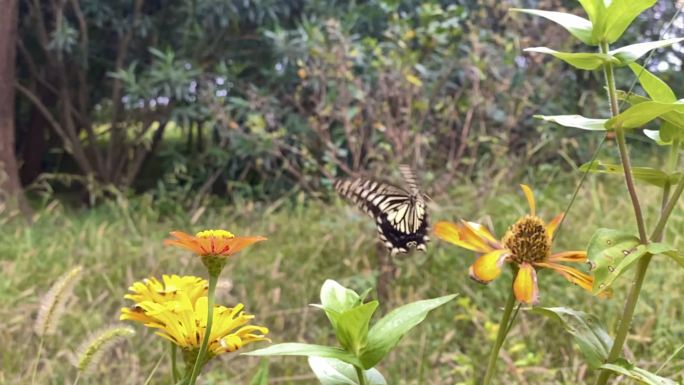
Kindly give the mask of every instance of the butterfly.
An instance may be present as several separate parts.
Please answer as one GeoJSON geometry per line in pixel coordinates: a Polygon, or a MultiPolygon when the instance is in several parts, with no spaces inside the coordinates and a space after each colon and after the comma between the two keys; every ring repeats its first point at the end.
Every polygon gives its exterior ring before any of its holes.
{"type": "Polygon", "coordinates": [[[424,195],[419,190],[415,175],[409,166],[400,164],[400,170],[407,187],[401,188],[390,184],[363,178],[337,180],[334,185],[335,190],[342,196],[350,200],[375,220],[380,240],[387,248],[392,256],[401,253],[406,253],[412,248],[422,251],[426,251],[426,245],[429,240],[428,233],[428,217],[424,195]]]}

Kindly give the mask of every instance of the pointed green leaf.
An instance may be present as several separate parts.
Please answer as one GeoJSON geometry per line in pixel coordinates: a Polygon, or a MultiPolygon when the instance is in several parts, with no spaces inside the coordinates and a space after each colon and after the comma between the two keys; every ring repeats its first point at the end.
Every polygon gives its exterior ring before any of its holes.
{"type": "Polygon", "coordinates": [[[618,60],[620,65],[624,65],[632,63],[652,50],[665,47],[682,41],[684,38],[675,38],[658,41],[634,44],[610,51],[609,53],[618,60]]]}
{"type": "Polygon", "coordinates": [[[605,63],[611,63],[620,64],[619,60],[612,56],[607,54],[597,53],[586,53],[582,52],[578,53],[570,52],[562,52],[553,50],[546,47],[530,47],[532,48],[527,48],[523,51],[530,52],[535,52],[553,55],[554,56],[577,68],[587,70],[594,70],[600,67],[605,63]]]}
{"type": "Polygon", "coordinates": [[[637,77],[641,85],[653,101],[670,103],[676,101],[677,99],[673,91],[665,82],[643,67],[636,63],[630,63],[629,67],[637,77]]]}
{"type": "Polygon", "coordinates": [[[584,18],[568,13],[548,11],[529,9],[512,8],[508,11],[525,13],[546,18],[560,25],[570,33],[584,43],[589,45],[593,45],[597,44],[592,40],[592,25],[590,21],[584,18]]]}
{"type": "Polygon", "coordinates": [[[348,351],[354,353],[358,356],[362,348],[366,345],[368,338],[369,323],[371,318],[378,306],[378,301],[372,301],[356,307],[341,314],[337,317],[335,330],[337,338],[341,345],[348,351]]]}
{"type": "MultiPolygon", "coordinates": [[[[678,112],[676,110],[662,114],[659,118],[668,122],[675,126],[676,130],[684,131],[684,113],[678,112]]],[[[631,93],[628,95],[623,91],[618,91],[618,98],[621,100],[625,100],[633,106],[639,104],[650,101],[652,101],[648,98],[635,94],[631,93]]],[[[672,132],[672,134],[677,134],[676,132],[672,132]]]]}
{"type": "MultiPolygon", "coordinates": [[[[635,179],[640,180],[658,187],[663,187],[667,181],[671,185],[677,183],[681,174],[677,173],[670,175],[660,170],[648,167],[632,167],[632,174],[635,179]]],[[[624,173],[622,165],[614,164],[607,164],[600,161],[593,161],[580,166],[580,171],[585,172],[610,174],[614,174],[622,176],[624,173]]]]}
{"type": "Polygon", "coordinates": [[[532,311],[536,313],[541,314],[561,322],[566,331],[572,335],[580,350],[586,359],[588,364],[594,369],[600,367],[606,359],[612,346],[613,341],[598,318],[590,314],[564,307],[535,307],[532,311]]]}
{"type": "Polygon", "coordinates": [[[580,115],[556,115],[552,116],[540,115],[534,115],[534,118],[540,119],[558,124],[567,127],[577,128],[594,131],[605,131],[606,129],[604,126],[608,119],[600,119],[586,118],[580,115]]]}
{"type": "Polygon", "coordinates": [[[361,304],[360,296],[352,290],[344,287],[337,282],[329,279],[325,281],[321,288],[320,296],[322,308],[326,310],[330,310],[338,313],[342,313],[361,304]]]}
{"type": "MultiPolygon", "coordinates": [[[[308,362],[312,370],[322,385],[358,385],[358,379],[356,369],[352,365],[335,359],[316,357],[309,357],[308,362]]],[[[386,381],[380,372],[373,368],[368,370],[364,371],[365,378],[368,385],[387,385],[386,381]]]]}
{"type": "Polygon", "coordinates": [[[361,367],[361,364],[357,357],[350,353],[342,349],[327,346],[299,343],[283,343],[270,346],[269,347],[249,352],[242,354],[252,356],[312,356],[328,358],[335,358],[352,365],[361,367]]]}
{"type": "Polygon", "coordinates": [[[368,344],[362,353],[360,359],[365,369],[373,367],[388,354],[391,349],[395,347],[404,335],[414,327],[421,323],[430,311],[452,300],[456,295],[454,294],[433,299],[414,302],[400,307],[392,311],[375,324],[369,332],[368,344]]]}
{"type": "Polygon", "coordinates": [[[250,385],[268,385],[269,373],[269,364],[267,359],[262,359],[260,362],[259,369],[250,382],[250,385]]]}
{"type": "Polygon", "coordinates": [[[611,128],[616,128],[621,127],[627,129],[640,127],[653,120],[669,112],[684,113],[684,101],[672,103],[667,103],[652,101],[647,101],[632,106],[616,116],[608,120],[606,127],[611,128]]]}
{"type": "Polygon", "coordinates": [[[635,366],[627,360],[620,358],[615,363],[609,364],[603,364],[600,368],[612,371],[618,374],[626,376],[640,382],[641,383],[651,385],[678,385],[678,383],[672,380],[660,376],[635,366]]]}
{"type": "Polygon", "coordinates": [[[594,281],[592,290],[594,294],[599,294],[606,290],[614,283],[615,279],[627,271],[642,257],[648,252],[647,247],[639,242],[639,238],[624,231],[604,228],[600,228],[594,234],[589,243],[587,251],[587,255],[594,277],[594,281]]]}
{"type": "Polygon", "coordinates": [[[592,39],[593,45],[597,45],[603,35],[605,28],[606,8],[603,0],[578,0],[587,14],[592,24],[592,39]]]}
{"type": "Polygon", "coordinates": [[[618,40],[633,21],[638,16],[647,9],[653,6],[657,0],[612,0],[605,12],[606,17],[605,26],[602,36],[606,39],[609,44],[618,40]]]}

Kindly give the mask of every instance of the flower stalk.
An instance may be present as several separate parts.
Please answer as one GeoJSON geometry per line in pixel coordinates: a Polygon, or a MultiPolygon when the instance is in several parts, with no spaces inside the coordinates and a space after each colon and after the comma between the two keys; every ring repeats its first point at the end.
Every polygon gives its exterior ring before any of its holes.
{"type": "Polygon", "coordinates": [[[217,272],[210,269],[208,284],[208,299],[207,322],[202,343],[194,364],[189,381],[189,385],[194,385],[200,370],[204,364],[213,322],[213,318],[215,297],[215,291],[219,277],[220,271],[217,272]]]}
{"type": "Polygon", "coordinates": [[[359,383],[359,385],[366,385],[367,383],[363,369],[357,366],[354,366],[356,371],[359,383]]]}
{"type": "Polygon", "coordinates": [[[499,325],[496,340],[489,357],[486,372],[482,384],[485,385],[489,385],[494,373],[500,350],[504,343],[511,326],[511,318],[516,300],[513,289],[511,290],[505,305],[503,315],[499,325]]]}

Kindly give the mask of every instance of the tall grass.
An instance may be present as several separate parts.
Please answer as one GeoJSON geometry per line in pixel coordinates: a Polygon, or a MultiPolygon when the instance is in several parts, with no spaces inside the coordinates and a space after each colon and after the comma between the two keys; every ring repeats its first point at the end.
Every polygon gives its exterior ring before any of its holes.
{"type": "MultiPolygon", "coordinates": [[[[270,329],[273,342],[297,341],[315,343],[334,343],[323,314],[307,305],[318,302],[318,287],[328,277],[361,291],[375,282],[378,252],[373,223],[348,205],[298,199],[278,207],[254,204],[208,209],[198,216],[184,213],[161,215],[152,202],[143,197],[127,201],[111,202],[90,210],[76,211],[56,205],[40,213],[32,227],[13,221],[4,225],[0,234],[0,320],[0,343],[2,354],[0,383],[12,383],[28,373],[39,342],[30,328],[45,289],[70,266],[82,265],[85,273],[75,292],[78,300],[70,303],[55,337],[47,339],[37,383],[58,384],[73,380],[74,370],[60,359],[80,345],[84,336],[116,320],[128,285],[147,276],[168,273],[202,274],[201,264],[191,263],[191,254],[162,246],[162,240],[174,229],[192,231],[207,228],[224,228],[240,234],[264,234],[270,239],[238,255],[228,265],[218,289],[219,302],[227,305],[240,301],[270,329]]],[[[390,384],[469,384],[473,372],[481,373],[495,329],[499,305],[505,302],[504,278],[484,287],[467,278],[467,267],[475,259],[473,255],[434,241],[426,254],[413,254],[396,260],[399,272],[380,311],[411,301],[457,292],[460,299],[434,312],[423,326],[403,341],[402,346],[382,363],[390,384]]],[[[573,384],[586,382],[593,376],[560,326],[533,314],[523,313],[504,348],[500,383],[543,384],[573,384]]],[[[638,325],[646,325],[630,333],[635,356],[652,358],[638,365],[654,371],[684,340],[684,295],[681,290],[684,272],[667,259],[657,256],[637,310],[638,325]]],[[[597,226],[632,228],[627,197],[620,195],[621,181],[616,178],[590,178],[558,235],[558,248],[583,249],[597,226]]],[[[446,196],[432,197],[432,220],[464,218],[492,223],[498,235],[528,207],[515,184],[484,188],[464,184],[446,196]]],[[[161,355],[168,353],[166,344],[151,343],[149,332],[141,330],[134,340],[113,349],[111,359],[102,360],[89,380],[101,384],[142,383],[161,355]]],[[[624,299],[600,300],[577,288],[560,285],[562,278],[542,272],[542,303],[547,306],[566,305],[600,315],[613,329],[624,299]]],[[[212,362],[222,369],[210,371],[204,383],[244,384],[258,370],[259,360],[243,357],[234,365],[230,356],[212,362]]],[[[541,214],[548,217],[563,210],[573,190],[575,179],[556,184],[530,183],[536,190],[541,214]]],[[[302,358],[271,359],[271,384],[316,383],[302,358]]],[[[677,245],[684,230],[684,214],[680,205],[666,239],[677,245]]],[[[164,360],[153,383],[168,383],[169,363],[164,360]]],[[[682,373],[683,360],[674,360],[661,374],[682,373]]],[[[645,200],[657,201],[656,191],[641,186],[645,200]]],[[[628,286],[629,274],[617,284],[628,286]]]]}

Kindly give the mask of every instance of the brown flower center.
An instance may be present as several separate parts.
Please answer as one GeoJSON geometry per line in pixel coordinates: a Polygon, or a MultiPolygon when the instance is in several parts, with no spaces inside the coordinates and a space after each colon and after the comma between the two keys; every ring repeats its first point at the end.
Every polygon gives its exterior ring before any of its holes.
{"type": "Polygon", "coordinates": [[[503,241],[504,245],[512,252],[512,259],[517,263],[527,262],[530,263],[543,261],[549,256],[552,243],[543,221],[536,216],[526,215],[509,228],[504,236],[503,241]]]}

